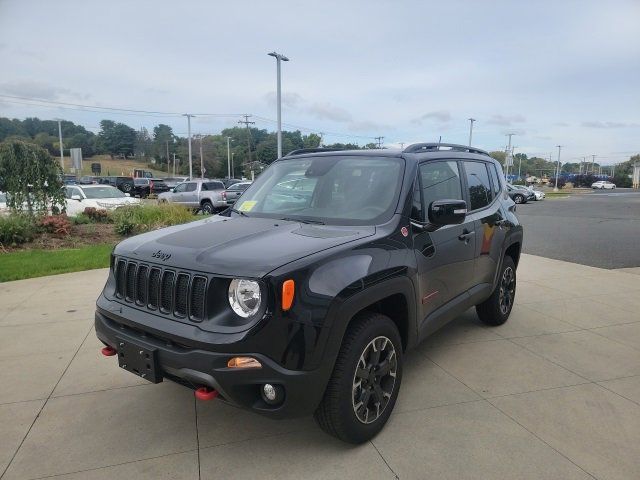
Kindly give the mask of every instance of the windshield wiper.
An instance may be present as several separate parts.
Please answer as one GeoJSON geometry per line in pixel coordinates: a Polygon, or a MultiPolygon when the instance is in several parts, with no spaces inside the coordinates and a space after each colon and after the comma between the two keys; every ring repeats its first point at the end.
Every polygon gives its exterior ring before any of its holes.
{"type": "Polygon", "coordinates": [[[319,220],[311,220],[296,218],[286,217],[284,218],[280,218],[280,220],[287,221],[291,221],[309,224],[325,225],[325,223],[319,220]]]}
{"type": "Polygon", "coordinates": [[[235,213],[240,214],[241,216],[250,217],[244,211],[236,210],[238,209],[231,208],[231,211],[235,213]]]}

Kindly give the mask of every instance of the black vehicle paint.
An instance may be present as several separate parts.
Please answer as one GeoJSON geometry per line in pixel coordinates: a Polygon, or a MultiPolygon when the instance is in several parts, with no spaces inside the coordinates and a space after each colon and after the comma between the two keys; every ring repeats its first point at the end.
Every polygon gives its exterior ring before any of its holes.
{"type": "Polygon", "coordinates": [[[428,223],[424,205],[415,203],[419,165],[436,161],[455,162],[461,173],[462,200],[471,203],[465,177],[465,161],[479,162],[501,173],[499,164],[486,155],[458,150],[444,151],[429,147],[426,151],[389,151],[321,152],[297,155],[279,160],[344,156],[401,159],[403,168],[393,210],[384,222],[367,225],[322,225],[233,213],[230,209],[218,216],[133,237],[120,243],[114,250],[109,279],[97,302],[96,333],[102,342],[117,349],[120,338],[156,351],[162,376],[194,388],[204,385],[218,390],[225,401],[276,418],[313,413],[321,399],[350,320],[362,310],[378,310],[391,318],[398,327],[404,351],[411,348],[460,313],[486,299],[497,285],[497,274],[507,251],[517,266],[523,234],[514,212],[514,204],[504,191],[504,180],[491,175],[492,201],[483,207],[467,213],[462,223],[433,229],[428,223]],[[164,313],[115,295],[119,261],[152,269],[207,279],[206,318],[199,321],[170,312],[164,313]],[[246,322],[232,312],[226,300],[226,292],[232,278],[257,279],[266,301],[259,317],[246,322]],[[260,398],[259,386],[268,382],[283,386],[287,396],[280,405],[269,405],[260,398]],[[232,371],[225,364],[234,355],[249,355],[262,361],[263,369],[232,371]],[[283,281],[293,279],[297,288],[292,308],[286,312],[279,308],[283,281]]]}

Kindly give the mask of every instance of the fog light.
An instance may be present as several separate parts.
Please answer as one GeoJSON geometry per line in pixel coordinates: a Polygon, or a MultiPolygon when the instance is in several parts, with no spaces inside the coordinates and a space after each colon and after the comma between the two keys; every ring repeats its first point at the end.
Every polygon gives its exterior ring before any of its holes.
{"type": "Polygon", "coordinates": [[[281,403],[283,399],[284,395],[284,391],[282,387],[278,385],[273,385],[268,383],[263,385],[262,389],[262,397],[265,402],[271,405],[275,405],[281,403]]]}

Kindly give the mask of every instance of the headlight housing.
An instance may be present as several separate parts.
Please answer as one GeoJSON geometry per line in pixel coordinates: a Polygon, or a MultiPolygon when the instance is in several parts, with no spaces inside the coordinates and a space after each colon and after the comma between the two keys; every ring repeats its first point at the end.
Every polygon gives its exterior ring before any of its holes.
{"type": "Polygon", "coordinates": [[[246,318],[253,316],[258,312],[261,304],[261,292],[259,283],[257,281],[244,279],[233,279],[230,283],[228,291],[228,297],[230,306],[235,313],[241,317],[246,318]]]}

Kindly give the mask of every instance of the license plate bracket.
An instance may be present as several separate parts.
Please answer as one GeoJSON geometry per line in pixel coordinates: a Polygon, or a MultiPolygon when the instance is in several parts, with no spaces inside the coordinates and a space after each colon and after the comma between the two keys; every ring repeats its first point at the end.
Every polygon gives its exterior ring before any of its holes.
{"type": "Polygon", "coordinates": [[[140,377],[153,383],[161,383],[163,378],[159,371],[157,359],[157,349],[153,348],[147,348],[125,339],[118,338],[117,341],[118,362],[120,367],[140,377]]]}

